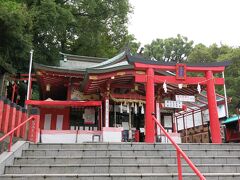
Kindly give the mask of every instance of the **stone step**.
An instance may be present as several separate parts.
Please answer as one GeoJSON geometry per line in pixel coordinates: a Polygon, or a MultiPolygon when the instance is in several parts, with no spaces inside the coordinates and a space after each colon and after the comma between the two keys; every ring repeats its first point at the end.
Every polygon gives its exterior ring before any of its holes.
{"type": "MultiPolygon", "coordinates": [[[[75,174],[73,173],[82,174],[93,174],[98,173],[96,174],[109,173],[177,173],[178,169],[176,164],[170,164],[166,165],[158,164],[68,164],[64,165],[21,165],[5,166],[5,174],[75,174]]],[[[229,165],[221,164],[197,164],[196,166],[200,171],[202,173],[236,173],[240,172],[240,168],[239,164],[227,164],[229,165]]],[[[192,169],[187,165],[182,165],[182,171],[185,173],[193,173],[192,169]]]]}
{"type": "MultiPolygon", "coordinates": [[[[72,144],[47,144],[39,143],[37,144],[30,144],[29,150],[30,149],[92,149],[90,148],[97,149],[119,149],[117,150],[124,149],[147,150],[156,149],[176,149],[171,145],[173,144],[154,143],[156,144],[136,143],[88,143],[76,144],[78,143],[72,144]]],[[[235,149],[240,149],[239,145],[235,143],[215,144],[204,143],[200,144],[199,143],[193,144],[194,143],[189,144],[183,143],[185,144],[179,144],[180,147],[184,149],[235,149]]]]}
{"type": "MultiPolygon", "coordinates": [[[[16,165],[18,165],[23,164],[21,165],[30,164],[118,164],[116,163],[123,164],[177,164],[176,157],[166,156],[100,156],[96,157],[88,156],[71,156],[73,157],[65,156],[58,157],[52,156],[39,156],[37,157],[33,156],[29,156],[27,157],[23,157],[15,158],[14,163],[16,165]]],[[[193,163],[200,164],[240,164],[240,157],[238,156],[202,156],[204,157],[198,156],[189,156],[189,157],[193,163]]],[[[182,161],[183,165],[185,162],[183,159],[182,161]]]]}
{"type": "MultiPolygon", "coordinates": [[[[38,180],[70,180],[74,179],[89,180],[157,180],[161,179],[166,180],[178,180],[178,176],[176,173],[170,174],[163,173],[159,174],[160,173],[150,174],[131,174],[127,173],[125,174],[48,174],[50,175],[42,174],[25,174],[17,175],[13,174],[5,175],[0,176],[0,179],[7,180],[38,180]]],[[[240,173],[219,173],[209,174],[205,173],[204,176],[205,174],[206,179],[213,180],[236,180],[240,179],[240,173]]],[[[184,173],[183,175],[183,179],[186,180],[199,180],[199,179],[195,174],[189,173],[184,173]]]]}
{"type": "MultiPolygon", "coordinates": [[[[163,173],[145,174],[147,173],[139,174],[132,174],[126,173],[122,174],[118,173],[116,174],[46,174],[15,174],[1,175],[0,178],[2,180],[33,180],[71,180],[75,179],[86,180],[157,180],[161,179],[166,180],[178,180],[178,174],[176,173],[169,174],[167,173],[163,173]]],[[[204,176],[209,180],[239,180],[240,178],[240,173],[205,173],[204,176]]],[[[199,180],[199,177],[192,173],[183,173],[183,179],[186,180],[199,180]]]]}
{"type": "MultiPolygon", "coordinates": [[[[23,152],[23,156],[172,156],[176,157],[176,151],[172,149],[167,149],[141,150],[134,150],[124,149],[120,150],[118,149],[114,150],[100,149],[36,149],[32,150],[24,150],[23,152]]],[[[198,149],[186,150],[182,150],[189,156],[240,156],[240,149],[234,149],[230,150],[226,149],[218,150],[220,149],[206,149],[208,150],[198,149]]]]}

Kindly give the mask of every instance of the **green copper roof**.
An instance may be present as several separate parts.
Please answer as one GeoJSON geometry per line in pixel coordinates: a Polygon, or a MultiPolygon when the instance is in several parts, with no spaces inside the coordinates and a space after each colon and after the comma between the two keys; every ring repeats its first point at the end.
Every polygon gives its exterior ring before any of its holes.
{"type": "Polygon", "coordinates": [[[232,116],[234,117],[227,118],[223,123],[225,124],[236,121],[239,119],[239,116],[232,116]]]}

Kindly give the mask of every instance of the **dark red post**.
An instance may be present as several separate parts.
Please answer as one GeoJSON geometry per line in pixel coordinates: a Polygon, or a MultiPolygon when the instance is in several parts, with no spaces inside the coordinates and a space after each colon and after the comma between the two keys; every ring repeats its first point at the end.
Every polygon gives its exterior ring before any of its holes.
{"type": "Polygon", "coordinates": [[[7,99],[5,99],[4,102],[4,111],[3,116],[2,127],[2,131],[5,133],[9,132],[8,131],[9,120],[10,112],[10,104],[11,102],[7,99]]]}
{"type": "Polygon", "coordinates": [[[16,104],[11,102],[10,106],[11,108],[9,120],[11,120],[9,122],[8,131],[12,131],[10,130],[14,129],[15,125],[16,117],[16,104]]]}
{"type": "MultiPolygon", "coordinates": [[[[17,106],[16,109],[16,126],[18,126],[21,122],[22,114],[22,110],[21,106],[17,106]]],[[[18,128],[16,132],[15,133],[16,137],[19,137],[20,135],[20,129],[22,128],[18,128]]]]}
{"type": "MultiPolygon", "coordinates": [[[[21,123],[25,121],[26,119],[27,121],[27,110],[26,109],[22,109],[22,112],[21,123]]],[[[20,136],[23,138],[25,138],[26,130],[26,125],[23,125],[21,129],[20,136]]]]}
{"type": "Polygon", "coordinates": [[[4,99],[1,95],[0,98],[0,131],[2,126],[3,121],[3,117],[4,107],[4,99]]]}
{"type": "Polygon", "coordinates": [[[38,114],[34,115],[35,127],[34,131],[35,130],[34,132],[33,141],[35,143],[39,142],[39,137],[40,125],[39,127],[40,123],[40,116],[41,115],[38,114]]]}
{"type": "Polygon", "coordinates": [[[154,96],[154,72],[153,68],[148,68],[147,70],[147,74],[146,91],[146,105],[145,122],[145,142],[150,143],[154,143],[155,141],[155,128],[154,124],[155,124],[153,120],[152,119],[152,113],[154,113],[155,112],[154,107],[155,103],[154,96]]]}
{"type": "Polygon", "coordinates": [[[220,131],[220,125],[218,115],[217,107],[216,96],[215,91],[214,78],[212,71],[208,71],[206,72],[207,86],[207,91],[208,105],[210,121],[210,127],[212,139],[213,144],[214,143],[222,143],[220,131]]]}
{"type": "Polygon", "coordinates": [[[28,139],[28,140],[33,142],[36,143],[37,143],[39,138],[38,139],[39,131],[39,122],[40,118],[39,111],[37,108],[31,108],[29,111],[29,117],[33,117],[33,119],[29,121],[28,139]]]}

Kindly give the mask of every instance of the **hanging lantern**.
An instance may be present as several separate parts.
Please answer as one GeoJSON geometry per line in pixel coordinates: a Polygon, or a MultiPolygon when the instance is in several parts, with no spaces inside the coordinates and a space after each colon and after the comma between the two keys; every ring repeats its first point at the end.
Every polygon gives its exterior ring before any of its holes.
{"type": "Polygon", "coordinates": [[[201,87],[199,83],[198,82],[197,89],[200,94],[201,92],[201,87]]]}
{"type": "Polygon", "coordinates": [[[121,101],[120,108],[120,113],[123,113],[123,110],[122,103],[121,101]]]}
{"type": "Polygon", "coordinates": [[[134,110],[135,114],[137,114],[137,103],[135,103],[134,110]]]}
{"type": "Polygon", "coordinates": [[[167,87],[166,80],[163,84],[163,88],[165,93],[167,93],[167,87]]]}
{"type": "Polygon", "coordinates": [[[48,91],[49,92],[51,87],[50,84],[47,84],[46,87],[46,91],[48,91]]]}

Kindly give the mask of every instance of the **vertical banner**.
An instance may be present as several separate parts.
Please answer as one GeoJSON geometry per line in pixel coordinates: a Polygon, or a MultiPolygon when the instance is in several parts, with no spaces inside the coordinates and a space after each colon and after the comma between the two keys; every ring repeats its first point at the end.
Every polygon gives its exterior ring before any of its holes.
{"type": "MultiPolygon", "coordinates": [[[[158,119],[161,124],[160,119],[160,109],[159,102],[156,102],[156,115],[157,121],[158,119]]],[[[161,131],[159,126],[157,126],[157,135],[160,135],[161,131]]]]}
{"type": "Polygon", "coordinates": [[[109,127],[109,99],[105,99],[105,127],[109,127]]]}

